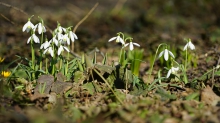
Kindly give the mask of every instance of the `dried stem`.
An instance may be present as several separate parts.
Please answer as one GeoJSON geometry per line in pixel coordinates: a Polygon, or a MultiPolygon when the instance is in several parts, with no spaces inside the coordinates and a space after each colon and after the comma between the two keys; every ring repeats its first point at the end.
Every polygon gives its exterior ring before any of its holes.
{"type": "MultiPolygon", "coordinates": [[[[93,7],[86,15],[87,16],[83,16],[85,17],[77,23],[73,30],[73,31],[75,34],[76,30],[80,24],[82,24],[88,17],[95,9],[98,5],[100,3],[96,3],[93,7]]],[[[73,42],[71,48],[74,53],[74,44],[73,42]]]]}
{"type": "Polygon", "coordinates": [[[16,10],[26,15],[29,15],[27,13],[20,9],[11,5],[7,4],[3,2],[0,2],[0,5],[2,5],[16,10]]]}
{"type": "Polygon", "coordinates": [[[120,11],[127,0],[118,0],[118,1],[114,8],[111,12],[112,15],[115,15],[119,13],[119,11],[120,11]]]}

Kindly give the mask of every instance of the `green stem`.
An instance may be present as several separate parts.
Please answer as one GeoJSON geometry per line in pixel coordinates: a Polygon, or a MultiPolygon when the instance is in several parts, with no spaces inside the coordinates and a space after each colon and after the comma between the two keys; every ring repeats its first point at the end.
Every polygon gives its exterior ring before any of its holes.
{"type": "Polygon", "coordinates": [[[119,62],[122,66],[123,61],[122,63],[122,60],[123,48],[121,48],[119,59],[119,62]]]}
{"type": "Polygon", "coordinates": [[[188,62],[188,53],[186,48],[186,50],[185,63],[183,73],[184,71],[184,81],[186,85],[188,82],[188,78],[186,74],[186,70],[188,62]]]}
{"type": "Polygon", "coordinates": [[[149,74],[149,79],[150,77],[151,76],[154,65],[154,64],[156,60],[159,48],[163,45],[167,45],[163,43],[159,45],[156,51],[153,62],[151,66],[149,74]]]}
{"type": "Polygon", "coordinates": [[[184,68],[186,72],[186,69],[188,61],[188,53],[186,48],[186,50],[185,63],[184,68]]]}
{"type": "Polygon", "coordinates": [[[48,58],[46,58],[46,69],[45,67],[46,71],[45,69],[46,73],[47,75],[48,73],[48,65],[47,61],[48,63],[48,58]]]}
{"type": "Polygon", "coordinates": [[[56,54],[55,50],[54,43],[52,44],[54,56],[52,58],[52,74],[55,78],[55,64],[56,56],[55,52],[56,54]]]}
{"type": "Polygon", "coordinates": [[[68,51],[67,58],[65,71],[65,75],[67,75],[68,71],[68,63],[69,57],[69,53],[68,51]]]}
{"type": "MultiPolygon", "coordinates": [[[[33,39],[31,37],[31,45],[32,59],[32,67],[31,65],[33,72],[34,70],[35,72],[35,55],[33,43],[33,39]]],[[[35,76],[35,75],[34,71],[32,74],[32,80],[34,80],[35,76]]]]}
{"type": "Polygon", "coordinates": [[[61,57],[59,57],[60,59],[59,66],[61,71],[62,67],[63,61],[61,57]]]}
{"type": "MultiPolygon", "coordinates": [[[[42,62],[43,58],[43,53],[41,48],[40,51],[40,70],[42,70],[42,64],[43,60],[42,62]]],[[[43,42],[43,34],[42,32],[40,44],[41,46],[43,42]]]]}

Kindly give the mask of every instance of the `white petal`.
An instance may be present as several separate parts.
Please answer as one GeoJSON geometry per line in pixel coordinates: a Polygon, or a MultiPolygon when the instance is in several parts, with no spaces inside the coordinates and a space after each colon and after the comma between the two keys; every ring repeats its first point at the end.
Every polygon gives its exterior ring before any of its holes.
{"type": "Polygon", "coordinates": [[[32,36],[35,43],[40,43],[39,39],[34,33],[32,36]]]}
{"type": "Polygon", "coordinates": [[[187,49],[188,45],[188,42],[184,47],[183,51],[185,51],[187,49]]]}
{"type": "Polygon", "coordinates": [[[68,48],[64,46],[63,48],[68,52],[70,52],[68,48]]]}
{"type": "Polygon", "coordinates": [[[58,50],[58,55],[60,55],[63,50],[63,46],[60,46],[58,50]]]}
{"type": "Polygon", "coordinates": [[[40,48],[41,50],[44,46],[44,42],[43,44],[41,44],[40,48]]]}
{"type": "Polygon", "coordinates": [[[173,71],[175,71],[175,72],[179,70],[179,67],[173,67],[173,71]]]}
{"type": "Polygon", "coordinates": [[[175,58],[175,57],[171,51],[168,51],[171,56],[171,57],[175,58]]]}
{"type": "Polygon", "coordinates": [[[66,32],[66,29],[62,27],[63,31],[66,32]]]}
{"type": "Polygon", "coordinates": [[[108,42],[110,42],[116,39],[118,37],[112,37],[111,40],[110,38],[108,42]]]}
{"type": "Polygon", "coordinates": [[[130,44],[128,43],[123,46],[125,47],[129,45],[130,44]]]}
{"type": "Polygon", "coordinates": [[[119,40],[124,46],[125,43],[123,39],[121,38],[119,38],[119,40]]]}
{"type": "Polygon", "coordinates": [[[27,43],[27,45],[30,41],[32,37],[29,37],[27,43]]]}
{"type": "Polygon", "coordinates": [[[49,49],[44,49],[46,50],[42,53],[45,54],[48,50],[49,49]]]}
{"type": "Polygon", "coordinates": [[[60,25],[58,28],[58,32],[62,33],[62,27],[60,25]]]}
{"type": "Polygon", "coordinates": [[[77,35],[74,33],[73,34],[76,40],[77,39],[78,39],[77,35]]]}
{"type": "Polygon", "coordinates": [[[27,29],[28,25],[28,23],[27,23],[23,26],[22,30],[23,32],[27,29]]]}
{"type": "Polygon", "coordinates": [[[158,58],[159,58],[163,55],[165,51],[163,51],[159,54],[158,58]]]}
{"type": "Polygon", "coordinates": [[[139,47],[140,47],[140,45],[136,43],[133,43],[133,45],[135,45],[139,47]]]}
{"type": "Polygon", "coordinates": [[[120,36],[117,36],[116,42],[121,42],[121,40],[120,36]]]}
{"type": "Polygon", "coordinates": [[[29,25],[32,30],[34,27],[34,26],[29,20],[28,22],[28,27],[29,25]]]}
{"type": "Polygon", "coordinates": [[[41,26],[43,27],[43,32],[46,32],[46,30],[45,26],[41,26]]]}
{"type": "Polygon", "coordinates": [[[41,22],[40,24],[39,22],[38,29],[38,33],[41,34],[43,29],[42,26],[41,22]]]}
{"type": "Polygon", "coordinates": [[[129,47],[131,51],[134,49],[132,42],[130,42],[130,46],[129,47]]]}
{"type": "Polygon", "coordinates": [[[67,44],[70,45],[70,40],[67,36],[67,44]]]}
{"type": "Polygon", "coordinates": [[[54,36],[53,39],[52,39],[56,46],[58,46],[58,41],[54,36]]]}
{"type": "Polygon", "coordinates": [[[76,41],[74,40],[79,38],[71,31],[70,30],[69,35],[72,41],[72,42],[76,41]]]}
{"type": "Polygon", "coordinates": [[[35,33],[36,27],[37,29],[38,24],[36,24],[33,29],[35,33]]]}
{"type": "Polygon", "coordinates": [[[62,35],[64,34],[58,33],[57,36],[59,41],[63,39],[64,36],[62,35]]]}
{"type": "Polygon", "coordinates": [[[47,41],[46,40],[44,47],[44,49],[48,48],[50,45],[51,44],[47,41]]]}
{"type": "Polygon", "coordinates": [[[164,54],[164,59],[167,61],[169,57],[169,54],[167,49],[165,49],[164,54]]]}
{"type": "Polygon", "coordinates": [[[69,34],[70,38],[72,41],[73,43],[75,40],[75,39],[72,31],[70,31],[69,34]]]}
{"type": "Polygon", "coordinates": [[[49,47],[48,51],[50,54],[52,58],[54,55],[52,47],[49,47]]]}
{"type": "Polygon", "coordinates": [[[22,31],[25,32],[23,31],[29,32],[31,28],[32,30],[34,28],[34,26],[29,20],[23,27],[22,31]]]}
{"type": "Polygon", "coordinates": [[[191,42],[190,40],[189,45],[190,49],[193,50],[195,49],[195,47],[191,42]]]}
{"type": "Polygon", "coordinates": [[[166,78],[170,78],[169,77],[171,73],[171,69],[170,69],[167,74],[166,78]]]}

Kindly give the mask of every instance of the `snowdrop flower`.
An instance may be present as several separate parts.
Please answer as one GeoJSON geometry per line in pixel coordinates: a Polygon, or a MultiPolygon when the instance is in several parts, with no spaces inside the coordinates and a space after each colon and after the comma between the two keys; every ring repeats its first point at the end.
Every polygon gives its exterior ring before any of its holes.
{"type": "Polygon", "coordinates": [[[175,58],[175,57],[172,52],[166,49],[159,54],[159,58],[163,55],[164,55],[164,59],[167,61],[169,57],[170,54],[171,56],[171,57],[175,58]]]}
{"type": "Polygon", "coordinates": [[[170,78],[168,77],[172,74],[170,73],[175,74],[179,69],[179,67],[171,67],[171,68],[168,72],[166,78],[170,78]]]}
{"type": "Polygon", "coordinates": [[[62,41],[63,39],[63,34],[59,33],[56,34],[58,41],[62,41]]]}
{"type": "Polygon", "coordinates": [[[190,39],[186,45],[185,44],[183,51],[184,49],[184,51],[188,49],[186,48],[191,48],[189,49],[194,50],[195,48],[195,47],[192,43],[190,39]]]}
{"type": "Polygon", "coordinates": [[[75,40],[75,39],[79,39],[78,38],[75,33],[74,33],[71,31],[69,31],[69,36],[72,42],[76,41],[75,40]]]}
{"type": "Polygon", "coordinates": [[[53,48],[50,46],[49,48],[45,49],[46,50],[42,53],[45,54],[47,52],[49,52],[52,58],[54,55],[53,48]]]}
{"type": "Polygon", "coordinates": [[[38,32],[40,35],[43,31],[43,33],[46,32],[46,28],[45,27],[42,23],[39,23],[35,25],[34,28],[34,32],[38,26],[38,32]]]}
{"type": "Polygon", "coordinates": [[[124,45],[124,47],[125,47],[129,45],[129,49],[132,51],[134,48],[133,44],[134,45],[135,45],[139,47],[140,47],[140,45],[136,43],[131,42],[124,45]]]}
{"type": "Polygon", "coordinates": [[[123,44],[124,46],[125,43],[123,39],[119,36],[115,36],[117,37],[112,37],[111,40],[110,38],[108,42],[110,42],[116,39],[116,42],[119,42],[123,44]]]}
{"type": "Polygon", "coordinates": [[[30,22],[30,18],[27,23],[23,26],[22,30],[23,32],[26,31],[27,33],[32,29],[34,29],[34,25],[30,22]]]}
{"type": "Polygon", "coordinates": [[[64,44],[66,41],[69,46],[70,44],[70,40],[68,36],[68,34],[64,34],[66,35],[63,35],[62,40],[64,44]]]}
{"type": "Polygon", "coordinates": [[[58,39],[57,41],[56,36],[55,36],[48,42],[52,42],[55,43],[56,46],[58,46],[58,39]]]}
{"type": "Polygon", "coordinates": [[[46,43],[45,41],[42,45],[41,43],[40,49],[44,49],[42,48],[47,49],[49,47],[51,42],[46,41],[46,43]]]}
{"type": "Polygon", "coordinates": [[[70,52],[68,48],[64,46],[60,45],[60,46],[58,50],[58,55],[62,54],[61,53],[64,49],[68,52],[70,52]]]}
{"type": "Polygon", "coordinates": [[[55,33],[61,33],[66,32],[66,29],[59,25],[58,26],[55,30],[55,33]]]}
{"type": "Polygon", "coordinates": [[[34,34],[32,36],[28,38],[27,45],[30,41],[30,40],[34,39],[32,40],[36,43],[40,43],[40,41],[38,37],[34,34]]]}

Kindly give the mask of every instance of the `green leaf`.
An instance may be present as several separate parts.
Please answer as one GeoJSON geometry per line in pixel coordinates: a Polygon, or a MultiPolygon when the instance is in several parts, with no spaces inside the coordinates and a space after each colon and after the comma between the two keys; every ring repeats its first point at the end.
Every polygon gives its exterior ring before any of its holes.
{"type": "Polygon", "coordinates": [[[86,77],[87,78],[85,74],[83,73],[85,72],[80,71],[76,71],[74,74],[74,82],[80,83],[84,83],[82,82],[85,81],[86,77]]]}
{"type": "Polygon", "coordinates": [[[99,70],[102,75],[106,72],[109,74],[113,73],[111,72],[115,70],[115,67],[107,66],[108,65],[103,65],[95,64],[95,68],[99,70]]]}
{"type": "Polygon", "coordinates": [[[199,95],[200,97],[199,92],[195,92],[195,93],[190,94],[184,98],[187,100],[195,100],[199,101],[199,95]]]}
{"type": "Polygon", "coordinates": [[[174,94],[170,94],[167,90],[166,92],[163,88],[159,87],[156,92],[160,95],[162,99],[175,99],[178,97],[174,94]]]}
{"type": "Polygon", "coordinates": [[[98,85],[95,84],[97,83],[92,82],[88,82],[90,83],[87,83],[82,86],[84,90],[85,88],[89,93],[89,94],[93,95],[96,91],[101,92],[101,87],[100,89],[98,85]]]}

